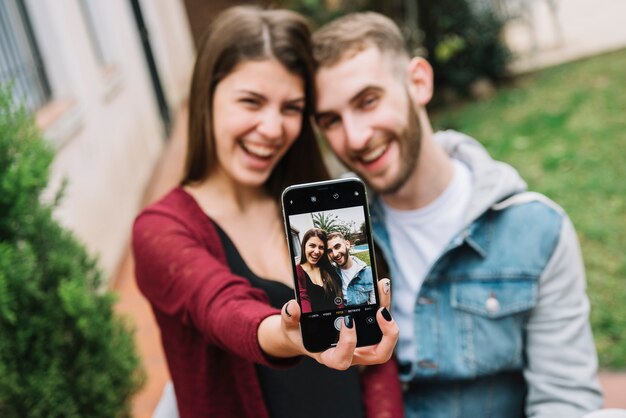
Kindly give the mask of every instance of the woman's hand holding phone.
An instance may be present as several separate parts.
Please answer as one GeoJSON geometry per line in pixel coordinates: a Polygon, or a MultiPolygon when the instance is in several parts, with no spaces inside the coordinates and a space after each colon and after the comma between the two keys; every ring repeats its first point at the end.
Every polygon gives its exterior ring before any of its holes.
{"type": "Polygon", "coordinates": [[[380,279],[378,283],[381,307],[376,314],[376,320],[382,332],[382,338],[378,344],[356,348],[357,341],[356,330],[352,320],[352,327],[348,327],[345,320],[341,327],[337,345],[319,353],[308,352],[304,347],[299,326],[300,310],[298,303],[293,299],[283,306],[280,318],[280,325],[281,335],[273,334],[269,328],[276,317],[270,317],[263,321],[259,330],[259,340],[263,349],[267,354],[280,357],[288,355],[306,355],[313,358],[320,363],[330,368],[344,370],[353,365],[367,365],[384,363],[391,357],[398,338],[398,327],[389,313],[390,300],[389,279],[380,279]]]}
{"type": "Polygon", "coordinates": [[[281,315],[266,318],[259,327],[259,343],[266,354],[276,357],[306,355],[331,368],[344,370],[351,366],[384,363],[390,358],[398,338],[398,329],[389,312],[389,279],[377,280],[373,237],[371,231],[366,188],[363,182],[356,177],[288,186],[281,197],[287,243],[290,251],[296,300],[292,300],[283,306],[281,315]]]}

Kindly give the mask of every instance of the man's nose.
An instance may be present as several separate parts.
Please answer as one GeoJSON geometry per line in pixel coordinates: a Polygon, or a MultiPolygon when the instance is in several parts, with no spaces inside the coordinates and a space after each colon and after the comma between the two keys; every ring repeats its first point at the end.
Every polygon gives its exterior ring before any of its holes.
{"type": "Polygon", "coordinates": [[[349,148],[356,151],[366,148],[368,142],[371,136],[372,131],[364,117],[350,115],[346,115],[344,118],[344,128],[349,148]]]}

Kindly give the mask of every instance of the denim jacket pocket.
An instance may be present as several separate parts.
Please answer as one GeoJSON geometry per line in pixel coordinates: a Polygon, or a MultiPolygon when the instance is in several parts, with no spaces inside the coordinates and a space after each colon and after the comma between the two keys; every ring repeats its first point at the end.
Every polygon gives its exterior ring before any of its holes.
{"type": "Polygon", "coordinates": [[[470,375],[481,375],[508,370],[519,370],[524,366],[523,353],[524,327],[529,311],[536,305],[537,291],[536,280],[527,278],[515,279],[508,278],[497,280],[468,280],[453,283],[451,287],[451,305],[454,311],[455,323],[459,337],[460,350],[463,354],[463,361],[470,375]]]}
{"type": "Polygon", "coordinates": [[[357,283],[350,285],[348,291],[349,299],[351,299],[350,304],[361,304],[365,303],[369,300],[369,296],[373,289],[373,283],[370,281],[365,281],[357,283]]]}

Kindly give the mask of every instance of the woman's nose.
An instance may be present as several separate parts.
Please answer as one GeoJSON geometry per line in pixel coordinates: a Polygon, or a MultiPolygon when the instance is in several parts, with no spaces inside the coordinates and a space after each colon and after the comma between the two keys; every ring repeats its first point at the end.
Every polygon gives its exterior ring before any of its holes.
{"type": "Polygon", "coordinates": [[[275,139],[281,136],[283,131],[283,119],[281,114],[277,110],[268,110],[261,115],[261,119],[257,127],[257,131],[263,136],[267,139],[275,139]]]}

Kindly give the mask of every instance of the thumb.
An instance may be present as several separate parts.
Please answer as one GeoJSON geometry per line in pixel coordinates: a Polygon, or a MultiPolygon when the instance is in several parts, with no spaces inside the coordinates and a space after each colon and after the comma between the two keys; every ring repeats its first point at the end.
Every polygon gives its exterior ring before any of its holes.
{"type": "Polygon", "coordinates": [[[391,298],[391,284],[390,279],[384,278],[379,280],[377,284],[380,298],[379,303],[381,307],[385,307],[388,309],[390,308],[391,298]]]}
{"type": "Polygon", "coordinates": [[[296,328],[299,326],[299,322],[301,314],[300,308],[297,302],[293,299],[285,304],[281,310],[281,315],[283,326],[290,328],[296,328]]]}

